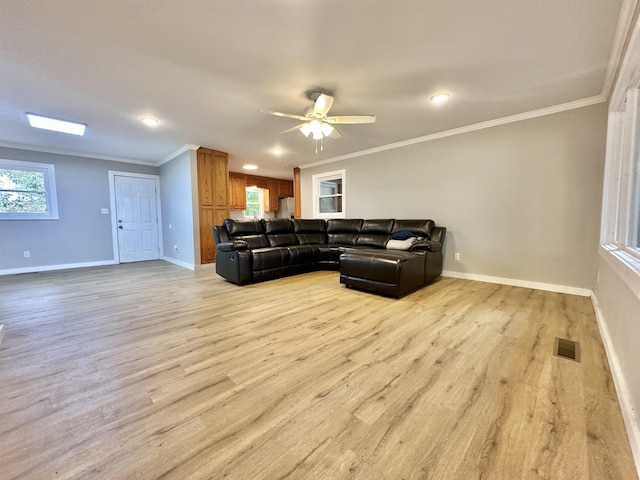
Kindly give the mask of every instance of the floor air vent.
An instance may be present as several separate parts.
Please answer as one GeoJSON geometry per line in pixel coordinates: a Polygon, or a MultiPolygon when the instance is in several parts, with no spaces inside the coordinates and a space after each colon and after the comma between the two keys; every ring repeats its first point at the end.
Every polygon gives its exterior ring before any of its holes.
{"type": "Polygon", "coordinates": [[[576,362],[580,362],[580,347],[578,342],[573,341],[556,337],[554,345],[554,355],[576,361],[576,362]]]}

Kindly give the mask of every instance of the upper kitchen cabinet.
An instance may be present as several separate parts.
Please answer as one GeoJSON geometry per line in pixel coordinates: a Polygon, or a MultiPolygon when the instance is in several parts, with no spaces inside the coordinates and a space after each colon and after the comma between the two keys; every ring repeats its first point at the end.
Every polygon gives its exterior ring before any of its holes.
{"type": "Polygon", "coordinates": [[[278,180],[278,197],[281,198],[289,197],[293,197],[293,182],[288,180],[278,180]]]}
{"type": "Polygon", "coordinates": [[[229,201],[230,209],[235,210],[246,210],[246,187],[257,187],[265,190],[264,206],[266,212],[277,212],[279,207],[278,199],[293,196],[293,181],[253,175],[234,172],[229,172],[229,201]]]}
{"type": "Polygon", "coordinates": [[[230,194],[230,209],[237,210],[246,210],[246,197],[247,177],[246,175],[233,172],[229,172],[230,194]]]}

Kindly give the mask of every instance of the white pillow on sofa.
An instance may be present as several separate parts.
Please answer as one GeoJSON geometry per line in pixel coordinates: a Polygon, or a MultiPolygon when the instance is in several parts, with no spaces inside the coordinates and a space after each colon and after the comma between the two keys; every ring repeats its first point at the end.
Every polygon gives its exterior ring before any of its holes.
{"type": "Polygon", "coordinates": [[[404,240],[397,240],[391,239],[387,242],[386,247],[387,249],[402,250],[409,250],[414,244],[418,240],[417,237],[411,237],[404,240]]]}

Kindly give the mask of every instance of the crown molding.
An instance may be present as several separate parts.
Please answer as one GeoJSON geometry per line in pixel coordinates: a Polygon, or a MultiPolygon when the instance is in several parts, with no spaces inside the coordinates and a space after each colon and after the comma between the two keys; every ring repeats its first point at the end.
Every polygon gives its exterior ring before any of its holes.
{"type": "Polygon", "coordinates": [[[602,96],[608,99],[611,94],[614,87],[614,81],[616,76],[616,72],[621,62],[624,51],[624,47],[632,28],[632,23],[638,0],[624,0],[620,13],[617,27],[607,69],[605,79],[603,83],[602,96]]]}
{"type": "Polygon", "coordinates": [[[182,147],[173,153],[167,156],[163,159],[156,165],[161,166],[168,162],[172,160],[183,153],[184,153],[191,150],[198,150],[199,147],[200,149],[200,145],[188,144],[187,144],[182,147]]]}
{"type": "Polygon", "coordinates": [[[0,142],[0,147],[10,148],[24,150],[61,155],[83,158],[89,158],[93,159],[111,161],[123,163],[137,164],[156,167],[160,165],[156,162],[111,156],[90,154],[86,153],[69,151],[60,149],[45,148],[37,146],[6,142],[0,142]]]}
{"type": "Polygon", "coordinates": [[[640,83],[640,21],[636,21],[629,36],[629,41],[625,52],[621,62],[621,66],[614,86],[609,105],[610,112],[620,111],[624,111],[628,88],[637,88],[640,83]]]}
{"type": "Polygon", "coordinates": [[[91,154],[58,149],[45,148],[31,145],[6,142],[0,142],[0,147],[54,154],[70,156],[82,158],[87,158],[133,164],[158,167],[170,161],[179,155],[190,150],[197,150],[201,146],[192,144],[187,144],[182,147],[173,153],[164,158],[159,162],[134,159],[112,156],[91,154]]]}
{"type": "Polygon", "coordinates": [[[303,169],[367,155],[427,142],[444,138],[503,125],[563,112],[566,111],[602,103],[608,100],[602,95],[590,97],[545,108],[522,113],[487,121],[422,136],[402,141],[347,154],[304,165],[300,165],[299,168],[303,169]]]}

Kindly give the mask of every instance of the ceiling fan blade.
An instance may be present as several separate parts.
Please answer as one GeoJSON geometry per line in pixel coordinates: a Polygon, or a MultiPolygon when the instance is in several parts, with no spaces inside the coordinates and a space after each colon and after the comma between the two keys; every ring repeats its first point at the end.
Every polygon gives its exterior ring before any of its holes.
{"type": "Polygon", "coordinates": [[[305,121],[308,119],[304,117],[299,115],[285,113],[268,110],[260,109],[259,113],[267,114],[281,117],[297,119],[298,120],[305,121]]]}
{"type": "Polygon", "coordinates": [[[375,115],[349,115],[345,116],[338,116],[328,117],[324,120],[328,123],[335,124],[358,124],[375,123],[376,119],[375,115]]]}
{"type": "Polygon", "coordinates": [[[334,126],[333,129],[329,136],[332,138],[336,139],[342,137],[341,131],[340,133],[334,126]]]}
{"type": "Polygon", "coordinates": [[[305,124],[304,122],[303,124],[301,124],[283,131],[278,134],[280,135],[287,134],[295,132],[301,129],[305,124]]]}
{"type": "Polygon", "coordinates": [[[323,116],[327,114],[331,107],[333,103],[334,99],[333,97],[325,94],[320,94],[316,101],[314,105],[314,114],[323,116]]]}

